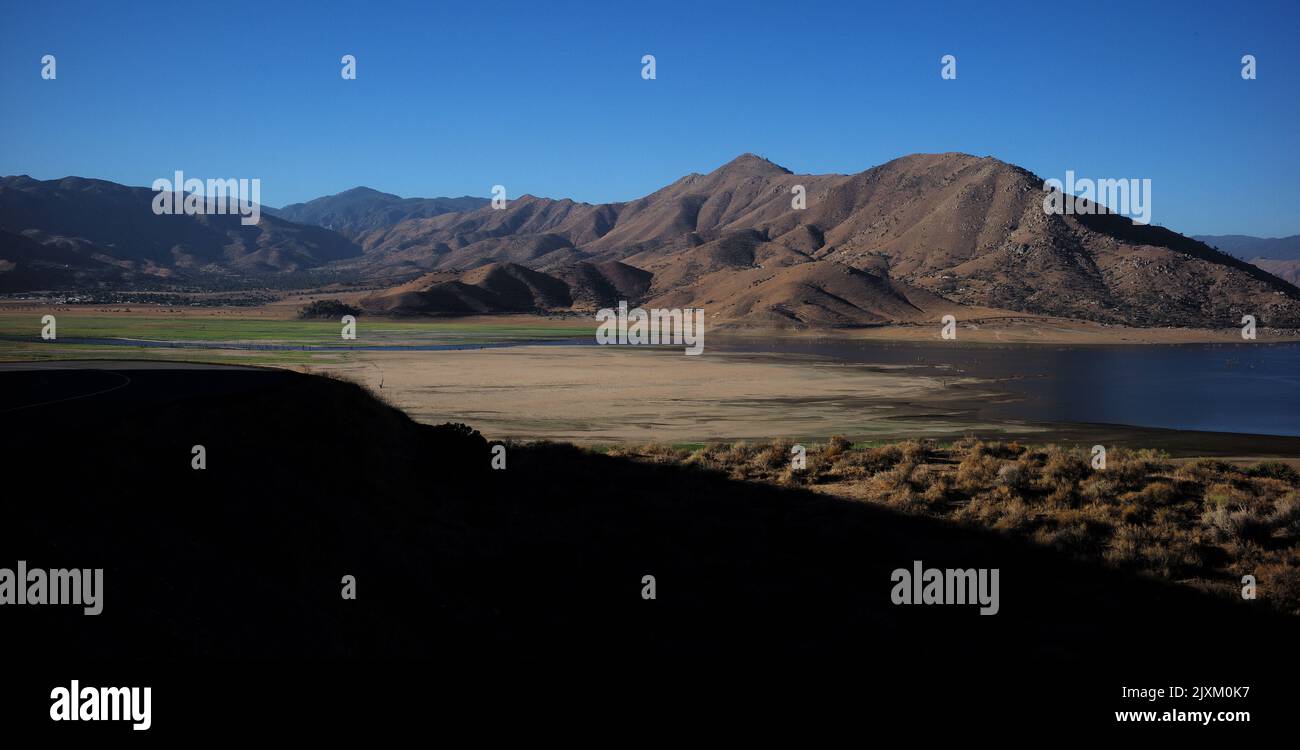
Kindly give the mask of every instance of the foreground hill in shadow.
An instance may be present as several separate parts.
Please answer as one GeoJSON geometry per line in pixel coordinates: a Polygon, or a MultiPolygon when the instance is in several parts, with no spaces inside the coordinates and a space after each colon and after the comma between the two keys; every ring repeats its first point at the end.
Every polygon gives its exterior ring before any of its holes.
{"type": "Polygon", "coordinates": [[[1132,668],[1192,661],[1202,677],[1215,667],[1241,668],[1240,651],[1207,647],[1207,638],[1246,633],[1265,648],[1295,630],[1293,618],[1081,563],[1007,538],[794,489],[733,481],[710,471],[600,456],[560,444],[509,448],[505,471],[491,470],[489,443],[466,427],[418,425],[353,384],[280,371],[122,369],[0,372],[6,486],[0,567],[104,568],[104,614],[89,618],[73,607],[4,607],[0,628],[33,659],[54,652],[64,657],[221,659],[242,658],[408,657],[465,662],[541,657],[583,663],[748,659],[777,664],[804,660],[884,669],[927,662],[958,670],[1132,668]],[[973,606],[897,606],[890,603],[891,571],[920,560],[929,568],[1000,568],[1000,613],[982,618],[973,606]],[[206,447],[207,469],[191,469],[191,446],[206,447]],[[357,600],[342,599],[340,579],[356,576],[357,600]],[[644,575],[656,576],[657,599],[641,598],[644,575]]]}

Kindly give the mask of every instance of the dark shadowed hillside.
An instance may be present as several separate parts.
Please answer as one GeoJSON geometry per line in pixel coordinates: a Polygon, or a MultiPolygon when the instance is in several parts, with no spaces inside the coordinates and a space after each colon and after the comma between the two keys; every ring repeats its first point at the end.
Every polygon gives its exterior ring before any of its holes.
{"type": "Polygon", "coordinates": [[[152,206],[155,191],[77,177],[46,181],[21,176],[0,178],[0,229],[10,235],[20,235],[42,246],[44,252],[38,254],[6,237],[0,244],[0,259],[14,266],[0,275],[0,285],[17,289],[18,285],[4,277],[16,271],[34,282],[25,288],[58,288],[72,274],[81,285],[118,281],[136,284],[164,278],[208,285],[230,277],[269,274],[314,268],[329,262],[361,254],[359,248],[336,233],[318,227],[295,224],[264,213],[256,225],[242,225],[238,215],[155,215],[152,206]]]}
{"type": "MultiPolygon", "coordinates": [[[[30,652],[109,657],[119,653],[198,659],[385,656],[431,658],[499,658],[545,651],[581,661],[633,656],[815,658],[888,667],[891,654],[960,659],[970,665],[1048,663],[1077,670],[1096,657],[1127,665],[1183,656],[1210,632],[1250,632],[1260,640],[1290,623],[1255,609],[1069,560],[998,535],[790,489],[732,481],[709,471],[611,458],[560,445],[511,446],[505,471],[490,470],[488,442],[467,428],[419,426],[354,385],[286,372],[235,370],[134,369],[4,372],[4,470],[11,486],[31,489],[10,497],[0,538],[7,556],[53,567],[105,567],[105,614],[93,619],[57,607],[6,612],[5,627],[21,635],[30,652]],[[984,618],[968,607],[909,607],[890,604],[890,572],[916,560],[938,567],[999,567],[1001,612],[984,618]],[[356,575],[359,594],[354,602],[340,597],[340,576],[356,575]],[[207,470],[191,469],[191,445],[206,446],[207,470]],[[657,599],[640,598],[645,574],[657,577],[657,599]]],[[[1198,651],[1198,664],[1214,665],[1216,656],[1198,651]]]]}
{"type": "Polygon", "coordinates": [[[943,715],[969,721],[1013,711],[1019,725],[1052,724],[1064,709],[1093,726],[1109,724],[1112,709],[1147,707],[1118,701],[1121,684],[1251,685],[1252,700],[1197,704],[1197,708],[1256,708],[1257,724],[1278,724],[1295,659],[1286,648],[1294,618],[1074,560],[1005,536],[794,489],[732,480],[715,471],[604,456],[563,445],[510,446],[505,470],[491,470],[489,443],[466,426],[420,426],[352,384],[281,371],[152,369],[111,364],[104,368],[0,372],[1,462],[8,488],[0,532],[5,567],[104,568],[103,614],[88,618],[76,607],[4,606],[0,638],[22,647],[9,655],[7,670],[28,677],[12,685],[6,704],[25,725],[48,715],[48,686],[69,680],[153,685],[161,732],[239,696],[238,725],[295,707],[295,716],[347,715],[372,699],[380,713],[429,711],[421,686],[444,696],[437,710],[490,714],[505,697],[555,711],[581,698],[584,710],[633,710],[671,698],[715,716],[721,699],[778,712],[803,704],[853,717],[879,702],[896,715],[929,716],[937,693],[961,699],[943,715]],[[918,562],[936,568],[998,568],[999,613],[981,617],[976,606],[892,605],[892,571],[918,562]],[[1047,675],[1069,677],[1051,691],[1025,689],[1047,675]],[[206,447],[207,469],[192,470],[192,445],[206,447]],[[343,599],[343,576],[355,576],[356,599],[343,599]],[[643,599],[646,575],[655,577],[655,598],[643,599]]]}
{"type": "Polygon", "coordinates": [[[513,263],[493,263],[464,272],[436,272],[423,275],[411,282],[363,299],[360,303],[370,311],[388,315],[447,315],[568,310],[592,310],[617,304],[619,300],[641,299],[649,287],[652,274],[616,261],[599,263],[581,262],[556,268],[550,275],[513,263]]]}

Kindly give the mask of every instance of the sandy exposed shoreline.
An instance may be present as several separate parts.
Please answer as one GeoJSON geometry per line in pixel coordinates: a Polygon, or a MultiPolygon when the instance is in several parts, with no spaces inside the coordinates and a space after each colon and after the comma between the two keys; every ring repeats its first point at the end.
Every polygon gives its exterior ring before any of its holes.
{"type": "Polygon", "coordinates": [[[888,440],[926,437],[943,440],[970,435],[1035,443],[1102,444],[1162,448],[1175,455],[1300,457],[1300,438],[1073,423],[1064,424],[982,419],[974,414],[981,403],[1007,395],[977,377],[937,376],[908,368],[869,367],[786,354],[777,356],[716,352],[706,357],[687,357],[673,350],[554,346],[439,352],[437,356],[405,352],[374,352],[355,362],[324,362],[295,369],[344,377],[364,384],[418,420],[433,423],[456,421],[470,424],[492,439],[550,439],[581,444],[796,440],[821,441],[836,433],[858,440],[888,440]]]}
{"type": "Polygon", "coordinates": [[[706,357],[688,357],[674,350],[550,346],[441,352],[435,358],[418,352],[368,352],[363,362],[329,363],[294,369],[339,375],[366,384],[420,421],[463,421],[492,437],[533,439],[544,438],[583,443],[620,442],[680,442],[822,435],[848,431],[866,435],[906,428],[934,434],[957,427],[931,417],[943,402],[965,397],[948,377],[946,387],[938,378],[910,373],[881,373],[850,365],[716,353],[706,357]]]}

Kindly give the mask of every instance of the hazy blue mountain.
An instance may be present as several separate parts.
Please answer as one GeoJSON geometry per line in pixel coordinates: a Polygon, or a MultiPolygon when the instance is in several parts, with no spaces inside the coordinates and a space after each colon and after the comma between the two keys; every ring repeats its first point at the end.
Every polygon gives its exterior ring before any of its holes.
{"type": "Polygon", "coordinates": [[[1193,238],[1243,260],[1252,260],[1256,258],[1262,258],[1282,260],[1300,260],[1300,235],[1277,238],[1265,238],[1243,235],[1202,235],[1193,238]]]}
{"type": "Polygon", "coordinates": [[[274,215],[298,223],[315,225],[336,231],[351,239],[371,230],[391,226],[408,219],[429,217],[481,208],[489,203],[489,199],[467,196],[452,198],[406,198],[365,187],[357,187],[340,193],[322,197],[303,203],[292,204],[279,209],[267,209],[274,215]]]}

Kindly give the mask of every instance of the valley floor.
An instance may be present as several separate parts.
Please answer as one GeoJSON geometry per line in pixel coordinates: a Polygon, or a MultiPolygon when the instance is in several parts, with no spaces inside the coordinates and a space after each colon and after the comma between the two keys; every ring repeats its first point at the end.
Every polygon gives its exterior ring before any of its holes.
{"type": "MultiPolygon", "coordinates": [[[[1029,420],[994,419],[976,412],[990,401],[1007,397],[986,380],[955,370],[837,361],[780,350],[779,341],[807,341],[828,333],[727,331],[706,337],[704,356],[685,356],[681,349],[555,345],[589,338],[595,321],[576,317],[501,316],[430,320],[360,318],[356,341],[341,341],[338,322],[294,320],[290,303],[254,308],[41,306],[11,300],[0,306],[0,362],[69,359],[193,361],[270,366],[339,377],[360,383],[421,422],[467,422],[494,439],[562,441],[590,445],[651,442],[676,444],[781,438],[808,441],[842,434],[859,441],[911,438],[955,439],[967,436],[1045,442],[1125,444],[1167,450],[1177,456],[1300,457],[1300,438],[1272,437],[1029,420]],[[770,354],[729,350],[727,333],[777,343],[770,354]],[[53,343],[39,339],[42,315],[56,315],[59,339],[53,343]],[[183,342],[183,347],[133,345],[137,342],[183,342]],[[453,351],[429,351],[438,346],[472,347],[453,351]]],[[[1268,341],[1242,343],[1239,333],[1154,329],[1112,329],[1075,322],[1019,319],[959,326],[957,346],[979,352],[987,344],[989,360],[1006,356],[999,344],[1157,343],[1222,342],[1251,347],[1268,341]]],[[[937,327],[892,326],[832,332],[835,339],[882,343],[937,339],[937,327]]]]}
{"type": "MultiPolygon", "coordinates": [[[[264,304],[248,305],[221,304],[225,298],[191,294],[192,304],[55,304],[46,299],[0,298],[0,335],[15,330],[33,330],[42,315],[60,313],[81,318],[102,318],[129,327],[132,317],[163,318],[173,321],[280,321],[302,325],[296,312],[311,302],[336,299],[354,305],[374,290],[337,293],[298,293],[284,295],[264,304]]],[[[1018,314],[1006,316],[957,317],[957,339],[966,343],[1134,344],[1243,343],[1241,328],[1233,324],[1218,328],[1138,328],[1101,324],[1074,319],[1018,314]]],[[[566,313],[547,315],[523,314],[482,315],[455,317],[362,317],[360,321],[385,328],[491,330],[500,328],[523,329],[567,335],[593,336],[597,324],[594,315],[566,313]]],[[[728,321],[709,321],[705,335],[809,339],[826,337],[887,341],[940,341],[941,322],[936,319],[932,325],[898,324],[853,328],[773,328],[728,321]]],[[[1300,341],[1300,330],[1258,328],[1254,342],[1300,341]]],[[[337,328],[333,321],[311,321],[308,325],[337,328]]]]}

